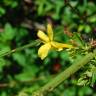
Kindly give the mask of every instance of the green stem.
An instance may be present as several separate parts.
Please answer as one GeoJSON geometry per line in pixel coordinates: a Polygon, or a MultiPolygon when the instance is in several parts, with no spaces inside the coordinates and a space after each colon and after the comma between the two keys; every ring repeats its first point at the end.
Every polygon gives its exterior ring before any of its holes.
{"type": "Polygon", "coordinates": [[[43,94],[47,93],[45,92],[50,92],[51,91],[55,88],[65,80],[68,78],[77,71],[90,61],[92,59],[93,59],[96,54],[96,49],[93,53],[91,52],[87,54],[87,55],[82,58],[82,61],[81,59],[75,64],[73,64],[68,68],[64,71],[62,72],[53,79],[51,81],[41,88],[39,89],[41,90],[37,90],[36,92],[34,92],[32,96],[43,96],[43,94]]]}
{"type": "Polygon", "coordinates": [[[40,40],[37,40],[33,41],[30,43],[26,45],[20,47],[12,50],[8,52],[1,54],[0,53],[0,57],[1,57],[12,54],[13,53],[17,51],[20,51],[25,49],[26,48],[37,46],[40,44],[40,40]]]}
{"type": "Polygon", "coordinates": [[[76,34],[75,34],[78,39],[82,45],[83,46],[85,46],[85,43],[84,42],[78,34],[77,32],[76,34]]]}

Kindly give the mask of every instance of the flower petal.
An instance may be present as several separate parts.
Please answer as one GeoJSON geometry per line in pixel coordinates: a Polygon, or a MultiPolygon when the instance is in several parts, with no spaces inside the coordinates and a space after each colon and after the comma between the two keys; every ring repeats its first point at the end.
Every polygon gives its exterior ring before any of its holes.
{"type": "Polygon", "coordinates": [[[49,24],[47,26],[47,32],[50,40],[53,40],[53,33],[52,26],[53,25],[49,24]]]}
{"type": "Polygon", "coordinates": [[[68,44],[66,44],[55,42],[53,42],[55,41],[51,42],[51,44],[53,47],[58,49],[58,51],[64,50],[62,49],[64,48],[73,48],[73,46],[68,44]]]}
{"type": "Polygon", "coordinates": [[[51,48],[51,44],[49,43],[47,43],[43,45],[39,48],[38,52],[38,56],[42,59],[44,59],[47,55],[49,51],[51,48]]]}
{"type": "Polygon", "coordinates": [[[37,34],[38,37],[45,42],[49,42],[49,38],[48,37],[44,32],[39,30],[37,34]]]}

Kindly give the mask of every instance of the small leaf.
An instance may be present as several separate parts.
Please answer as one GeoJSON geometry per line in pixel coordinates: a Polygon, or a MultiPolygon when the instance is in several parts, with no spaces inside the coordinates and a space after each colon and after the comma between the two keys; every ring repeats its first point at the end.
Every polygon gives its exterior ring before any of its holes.
{"type": "Polygon", "coordinates": [[[91,31],[91,27],[88,25],[86,25],[85,28],[85,32],[88,33],[91,31]]]}
{"type": "Polygon", "coordinates": [[[83,31],[84,27],[84,25],[79,25],[78,29],[78,33],[79,32],[83,31]]]}
{"type": "Polygon", "coordinates": [[[12,8],[14,8],[18,6],[18,3],[14,1],[11,5],[12,8]]]}
{"type": "Polygon", "coordinates": [[[89,17],[89,21],[93,23],[96,22],[96,17],[95,16],[90,18],[89,17]]]}
{"type": "Polygon", "coordinates": [[[96,66],[93,71],[92,80],[92,86],[96,81],[96,66]]]}
{"type": "Polygon", "coordinates": [[[16,79],[22,81],[32,80],[36,73],[36,71],[37,73],[39,69],[34,65],[33,65],[29,67],[27,66],[24,71],[24,72],[20,74],[15,76],[16,79]]]}
{"type": "Polygon", "coordinates": [[[82,86],[87,85],[85,84],[89,81],[87,80],[83,80],[83,78],[80,78],[77,83],[77,85],[82,86]]]}
{"type": "Polygon", "coordinates": [[[4,15],[6,11],[5,10],[4,8],[0,7],[0,16],[4,15]]]}
{"type": "Polygon", "coordinates": [[[4,40],[12,40],[13,39],[15,35],[15,31],[9,23],[6,23],[4,29],[4,33],[3,31],[1,35],[3,39],[4,40]]]}
{"type": "Polygon", "coordinates": [[[20,65],[25,66],[26,66],[26,62],[27,64],[26,59],[26,58],[24,54],[19,53],[15,53],[13,54],[12,55],[14,60],[16,60],[20,65]]]}
{"type": "Polygon", "coordinates": [[[7,45],[0,44],[0,56],[1,56],[7,52],[11,50],[10,47],[11,46],[5,46],[7,45]]]}
{"type": "Polygon", "coordinates": [[[6,63],[6,62],[3,58],[0,58],[0,70],[1,72],[3,67],[6,63]]]}

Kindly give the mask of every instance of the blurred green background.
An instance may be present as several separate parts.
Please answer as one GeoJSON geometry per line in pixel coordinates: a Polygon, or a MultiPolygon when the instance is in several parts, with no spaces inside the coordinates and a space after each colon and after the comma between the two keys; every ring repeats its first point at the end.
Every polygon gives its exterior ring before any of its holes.
{"type": "MultiPolygon", "coordinates": [[[[46,31],[46,26],[48,23],[52,23],[54,32],[54,39],[59,42],[62,42],[69,43],[70,39],[70,38],[76,40],[76,41],[80,47],[81,46],[88,44],[91,38],[95,39],[96,37],[96,1],[94,0],[0,0],[0,55],[1,55],[18,47],[28,44],[33,41],[37,39],[38,39],[37,34],[38,30],[46,31]],[[70,37],[71,34],[77,34],[78,32],[81,38],[82,36],[83,43],[80,43],[80,40],[76,36],[70,37]]],[[[3,57],[0,57],[0,96],[31,96],[32,92],[45,84],[51,79],[58,74],[70,66],[74,61],[70,56],[67,51],[64,50],[60,52],[54,51],[56,50],[51,50],[48,55],[44,60],[42,60],[37,56],[39,45],[38,47],[34,47],[28,48],[25,49],[3,57]]],[[[92,86],[88,85],[87,86],[83,86],[86,82],[90,82],[88,81],[80,82],[79,86],[78,87],[77,82],[81,75],[83,69],[72,75],[72,76],[62,84],[56,88],[53,92],[48,94],[48,96],[96,96],[96,81],[94,82],[92,86]]],[[[75,59],[81,58],[80,52],[74,55],[76,55],[75,59]]]]}

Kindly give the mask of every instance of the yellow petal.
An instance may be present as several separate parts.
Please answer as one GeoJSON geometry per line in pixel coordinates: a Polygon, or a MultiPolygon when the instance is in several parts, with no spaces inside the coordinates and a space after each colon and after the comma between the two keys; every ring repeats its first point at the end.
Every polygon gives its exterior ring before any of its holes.
{"type": "Polygon", "coordinates": [[[45,42],[49,42],[49,39],[47,35],[43,32],[39,30],[37,34],[37,35],[41,40],[45,42]]]}
{"type": "Polygon", "coordinates": [[[39,48],[38,52],[38,56],[42,59],[44,59],[47,55],[49,51],[51,48],[51,44],[49,43],[47,43],[43,45],[39,48]]]}
{"type": "Polygon", "coordinates": [[[51,45],[56,48],[60,51],[64,49],[62,48],[73,48],[73,46],[68,44],[65,44],[56,42],[52,41],[54,42],[51,42],[51,45]]]}
{"type": "Polygon", "coordinates": [[[47,27],[47,32],[50,40],[53,40],[53,32],[51,24],[48,24],[47,27]]]}

